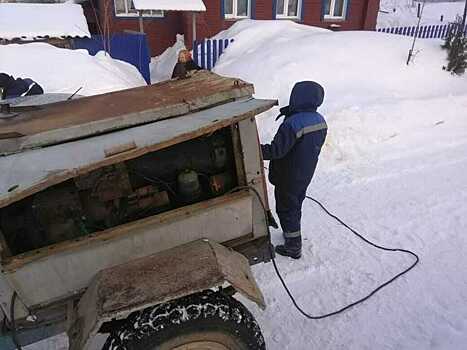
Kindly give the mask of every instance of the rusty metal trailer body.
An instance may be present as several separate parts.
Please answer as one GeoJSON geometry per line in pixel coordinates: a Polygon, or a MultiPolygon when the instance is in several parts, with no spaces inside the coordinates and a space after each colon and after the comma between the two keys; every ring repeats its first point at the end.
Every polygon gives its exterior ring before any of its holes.
{"type": "MultiPolygon", "coordinates": [[[[232,154],[232,168],[235,175],[231,186],[253,186],[267,204],[267,195],[257,132],[255,116],[271,108],[277,101],[253,99],[253,86],[235,79],[223,78],[208,72],[197,72],[192,78],[34,108],[12,110],[7,118],[0,119],[0,245],[1,252],[0,304],[3,314],[10,323],[13,314],[21,343],[28,343],[70,329],[71,349],[97,349],[94,339],[103,323],[125,317],[133,311],[204,289],[229,284],[264,307],[260,291],[249,274],[249,264],[268,260],[267,222],[259,200],[248,191],[223,192],[133,220],[111,225],[91,232],[86,227],[80,235],[52,240],[33,249],[15,247],[10,232],[15,232],[9,223],[2,225],[1,216],[9,215],[18,203],[51,195],[51,190],[71,181],[75,184],[101,169],[127,164],[184,144],[190,146],[190,142],[213,142],[209,137],[221,133],[232,154]],[[175,261],[168,269],[178,277],[172,281],[164,263],[138,280],[132,277],[138,266],[158,266],[156,261],[175,261]],[[167,287],[142,294],[144,284],[163,278],[167,287]],[[244,254],[249,260],[223,247],[230,247],[244,254]],[[126,271],[128,278],[115,282],[126,271]],[[191,252],[181,260],[182,251],[191,252]],[[132,302],[137,294],[142,298],[132,302]]],[[[34,200],[32,208],[42,205],[40,200],[34,200]]],[[[119,200],[112,197],[111,204],[119,200]]],[[[158,168],[157,162],[150,165],[158,168]]]]}

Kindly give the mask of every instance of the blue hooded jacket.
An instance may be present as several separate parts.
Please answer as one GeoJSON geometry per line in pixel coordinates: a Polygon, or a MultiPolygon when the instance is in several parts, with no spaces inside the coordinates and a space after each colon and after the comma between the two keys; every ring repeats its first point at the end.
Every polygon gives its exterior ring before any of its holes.
{"type": "Polygon", "coordinates": [[[319,155],[327,134],[327,125],[323,116],[317,112],[317,108],[324,102],[324,88],[316,82],[304,81],[296,84],[291,93],[289,106],[281,109],[281,113],[285,114],[285,118],[271,144],[261,146],[264,160],[270,160],[269,179],[271,183],[280,188],[286,187],[291,191],[299,193],[305,191],[312,179],[318,160],[319,155]]]}

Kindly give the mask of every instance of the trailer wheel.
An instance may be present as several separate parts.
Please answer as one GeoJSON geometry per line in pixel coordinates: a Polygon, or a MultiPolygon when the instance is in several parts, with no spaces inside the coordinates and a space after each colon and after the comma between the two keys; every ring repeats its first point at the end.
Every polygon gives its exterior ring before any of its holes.
{"type": "Polygon", "coordinates": [[[240,302],[233,298],[219,293],[208,290],[140,311],[131,314],[124,323],[112,331],[102,350],[265,350],[265,343],[259,326],[249,311],[240,302]]]}

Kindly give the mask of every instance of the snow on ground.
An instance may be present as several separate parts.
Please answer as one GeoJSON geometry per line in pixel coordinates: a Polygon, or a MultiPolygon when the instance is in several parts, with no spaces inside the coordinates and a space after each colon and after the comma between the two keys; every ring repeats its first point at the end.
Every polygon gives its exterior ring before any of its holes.
{"type": "Polygon", "coordinates": [[[17,38],[30,39],[41,36],[56,37],[90,37],[88,25],[81,5],[72,3],[52,4],[26,3],[0,3],[0,38],[5,39],[13,39],[17,38]]]}
{"type": "MultiPolygon", "coordinates": [[[[340,315],[321,321],[308,321],[294,309],[275,275],[271,264],[262,264],[252,268],[269,306],[264,312],[245,300],[262,327],[268,350],[302,350],[317,349],[374,350],[464,349],[467,342],[467,277],[464,270],[467,263],[467,181],[467,76],[455,77],[441,70],[446,55],[437,40],[418,41],[420,52],[411,66],[404,65],[411,38],[371,32],[332,32],[285,22],[241,21],[218,37],[236,38],[216,66],[217,73],[242,78],[255,84],[257,98],[279,98],[281,107],[287,103],[290,90],[296,81],[311,79],[320,82],[326,89],[325,103],[321,109],[329,124],[328,137],[309,194],[321,200],[330,210],[371,239],[383,245],[412,249],[420,255],[421,262],[415,269],[361,305],[340,315]]],[[[328,313],[360,297],[413,262],[408,255],[378,251],[366,245],[339,226],[308,200],[304,206],[303,224],[304,256],[299,262],[278,256],[277,262],[297,300],[310,314],[328,313]]],[[[273,122],[278,108],[259,117],[260,136],[264,143],[271,140],[279,124],[273,122]]],[[[63,337],[31,346],[27,350],[64,349],[63,337]]],[[[273,232],[273,242],[281,243],[281,233],[277,230],[273,232]]],[[[275,206],[270,186],[271,205],[275,206]]]]}
{"type": "MultiPolygon", "coordinates": [[[[379,28],[405,26],[413,26],[418,24],[417,12],[418,2],[411,0],[381,0],[380,7],[380,11],[378,15],[377,24],[378,29],[379,28]]],[[[426,3],[422,15],[421,25],[430,25],[447,24],[455,20],[457,15],[462,15],[464,10],[465,2],[463,1],[458,1],[456,2],[434,2],[426,3]],[[442,22],[440,21],[442,14],[444,17],[442,22]]]]}
{"type": "Polygon", "coordinates": [[[44,89],[46,93],[73,93],[82,86],[79,95],[91,95],[145,85],[145,81],[135,67],[125,62],[114,59],[100,51],[96,56],[90,56],[87,50],[72,50],[59,48],[43,43],[32,43],[30,44],[20,44],[0,45],[0,72],[4,72],[16,77],[31,78],[40,84],[44,89]]]}
{"type": "MultiPolygon", "coordinates": [[[[467,77],[455,77],[441,70],[446,55],[437,39],[417,43],[420,50],[413,65],[405,66],[406,55],[411,43],[409,38],[373,32],[329,32],[289,23],[243,21],[218,36],[236,39],[216,65],[217,73],[242,78],[255,84],[257,98],[279,98],[281,106],[287,104],[290,89],[296,81],[309,79],[319,81],[326,89],[326,98],[322,111],[329,123],[329,134],[309,194],[316,197],[347,222],[373,240],[384,245],[412,249],[420,255],[421,263],[416,269],[362,305],[341,315],[322,321],[308,321],[294,309],[269,264],[256,266],[254,272],[267,299],[268,308],[264,313],[251,306],[262,327],[269,349],[462,349],[467,343],[467,277],[460,266],[467,266],[467,219],[465,215],[467,208],[467,77]]],[[[300,304],[313,315],[332,311],[359,298],[410,264],[410,256],[378,251],[366,245],[339,226],[309,200],[304,207],[303,228],[304,240],[304,258],[297,262],[278,256],[278,263],[300,304]]],[[[259,128],[263,142],[270,141],[278,126],[274,121],[277,110],[260,116],[259,128]]],[[[273,232],[275,243],[282,241],[280,231],[273,232]]]]}

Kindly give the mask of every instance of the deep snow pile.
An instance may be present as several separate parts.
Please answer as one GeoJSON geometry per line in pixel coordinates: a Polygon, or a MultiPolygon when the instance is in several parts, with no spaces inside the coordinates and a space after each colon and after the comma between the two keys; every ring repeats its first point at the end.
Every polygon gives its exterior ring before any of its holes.
{"type": "Polygon", "coordinates": [[[22,44],[0,45],[0,72],[4,72],[16,77],[31,78],[39,83],[44,89],[46,93],[73,93],[81,87],[79,94],[84,95],[91,95],[145,85],[145,81],[135,67],[125,62],[114,59],[100,51],[96,56],[92,56],[85,50],[77,50],[61,49],[45,43],[32,43],[30,44],[22,44]]]}
{"type": "MultiPolygon", "coordinates": [[[[242,78],[255,84],[257,98],[279,98],[281,106],[287,104],[290,90],[295,82],[308,79],[320,82],[326,89],[325,103],[320,111],[326,115],[329,126],[328,137],[309,193],[319,199],[351,225],[378,243],[392,247],[405,247],[421,254],[421,264],[413,271],[362,305],[344,314],[322,321],[308,321],[298,314],[285,294],[270,265],[256,266],[254,272],[267,299],[268,309],[264,313],[252,307],[263,329],[269,349],[462,349],[467,343],[467,277],[458,266],[467,266],[467,219],[464,214],[467,210],[467,77],[455,77],[441,70],[446,55],[437,40],[418,41],[417,47],[420,51],[412,65],[404,65],[411,38],[372,32],[330,32],[289,23],[243,21],[217,36],[235,39],[215,68],[218,73],[242,78]]],[[[399,254],[384,253],[367,246],[335,223],[308,200],[303,213],[304,258],[298,262],[278,256],[278,263],[300,304],[311,313],[320,314],[332,311],[361,297],[411,263],[410,257],[399,254]]],[[[277,109],[258,118],[262,142],[270,141],[280,123],[273,122],[277,109]]],[[[273,241],[281,242],[281,233],[275,230],[273,241]]]]}
{"type": "MultiPolygon", "coordinates": [[[[220,33],[217,37],[234,38],[235,42],[220,59],[214,70],[219,74],[241,78],[254,84],[257,98],[279,98],[281,106],[288,103],[289,93],[295,82],[302,80],[316,80],[325,87],[327,99],[321,111],[339,123],[344,123],[341,136],[330,141],[333,152],[325,154],[336,161],[341,158],[362,157],[355,151],[369,152],[368,147],[382,139],[386,139],[395,133],[395,120],[406,118],[403,128],[409,128],[420,120],[407,105],[412,99],[433,99],[441,96],[463,94],[467,91],[467,79],[452,76],[441,69],[446,62],[445,51],[441,50],[439,41],[418,41],[415,49],[420,50],[410,67],[405,64],[407,54],[411,44],[410,38],[374,32],[334,32],[300,25],[290,22],[242,21],[227,31],[220,33]],[[360,110],[372,110],[366,120],[381,127],[375,128],[359,121],[363,116],[360,110]],[[345,147],[338,147],[344,138],[358,139],[358,144],[349,141],[345,147]],[[401,110],[400,102],[406,110],[391,114],[381,114],[380,110],[401,110]],[[359,116],[352,124],[347,118],[355,118],[359,116]],[[340,119],[336,114],[348,116],[340,119]]],[[[273,120],[276,114],[277,110],[260,119],[260,131],[264,138],[270,138],[275,131],[273,120]]],[[[446,108],[458,108],[448,101],[446,108]]],[[[427,121],[428,115],[421,119],[427,121]]]]}
{"type": "MultiPolygon", "coordinates": [[[[381,0],[380,5],[380,9],[385,12],[378,12],[377,28],[405,26],[413,26],[418,24],[417,12],[418,4],[423,2],[418,2],[411,0],[381,0]]],[[[463,13],[465,2],[463,1],[458,1],[456,2],[440,2],[426,3],[422,14],[421,25],[431,25],[446,24],[455,20],[457,15],[462,15],[463,13]],[[443,15],[443,22],[439,21],[443,15]]]]}

